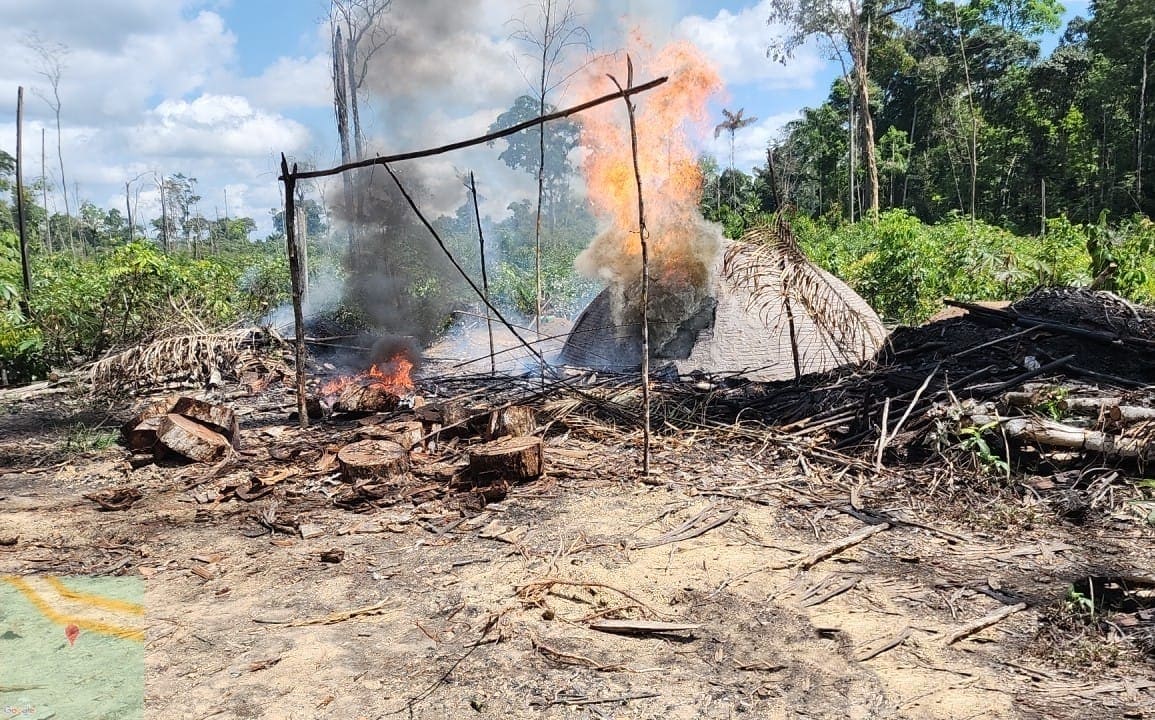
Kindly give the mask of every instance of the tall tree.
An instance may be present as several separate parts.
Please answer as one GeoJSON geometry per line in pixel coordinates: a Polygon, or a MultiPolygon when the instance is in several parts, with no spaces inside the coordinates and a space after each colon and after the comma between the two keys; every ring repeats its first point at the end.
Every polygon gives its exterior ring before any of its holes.
{"type": "Polygon", "coordinates": [[[916,0],[770,0],[770,22],[784,26],[785,35],[772,43],[767,53],[783,62],[808,39],[815,37],[823,39],[842,64],[848,81],[852,80],[857,97],[858,115],[863,137],[860,144],[866,164],[869,194],[868,209],[873,217],[877,217],[879,206],[879,181],[870,93],[870,69],[871,39],[878,30],[878,25],[913,7],[916,0]]]}
{"type": "MultiPolygon", "coordinates": [[[[535,81],[530,80],[530,74],[523,67],[521,72],[533,89],[537,103],[539,116],[545,116],[548,95],[569,80],[570,74],[559,74],[559,69],[563,64],[567,50],[577,47],[589,47],[589,33],[579,22],[580,18],[571,0],[540,0],[530,11],[534,18],[514,19],[515,30],[511,36],[530,48],[530,55],[536,65],[535,81]]],[[[539,143],[537,178],[538,184],[538,197],[535,226],[535,276],[536,298],[535,329],[539,336],[542,310],[541,248],[542,216],[545,190],[546,158],[545,129],[540,127],[537,132],[539,143]]]]}
{"type": "Polygon", "coordinates": [[[393,0],[331,0],[331,18],[337,34],[343,30],[343,47],[338,48],[342,37],[338,34],[334,47],[334,54],[342,52],[345,98],[351,123],[356,160],[364,159],[364,136],[360,116],[359,94],[367,75],[369,62],[375,53],[386,44],[393,34],[384,22],[384,18],[391,8],[393,0]]]}
{"type": "Polygon", "coordinates": [[[62,148],[62,128],[61,115],[62,103],[59,90],[64,68],[64,59],[70,50],[62,43],[53,43],[44,40],[34,32],[26,38],[25,44],[38,58],[37,73],[47,81],[51,88],[51,95],[39,89],[33,90],[53,111],[55,118],[58,162],[60,173],[60,181],[65,209],[65,214],[68,219],[67,232],[70,243],[74,241],[74,233],[71,224],[71,214],[62,148]]]}
{"type": "Polygon", "coordinates": [[[735,114],[727,109],[721,109],[725,120],[716,126],[714,132],[715,140],[719,137],[721,132],[725,131],[729,133],[730,146],[729,163],[729,169],[733,171],[734,167],[735,135],[737,131],[758,121],[758,117],[744,117],[744,108],[739,108],[735,114]]]}

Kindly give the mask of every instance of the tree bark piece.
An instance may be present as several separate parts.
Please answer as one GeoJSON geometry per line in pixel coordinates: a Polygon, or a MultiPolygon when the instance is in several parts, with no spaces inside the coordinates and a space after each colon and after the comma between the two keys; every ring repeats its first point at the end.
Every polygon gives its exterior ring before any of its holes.
{"type": "Polygon", "coordinates": [[[489,423],[487,434],[488,439],[496,439],[507,436],[529,436],[537,427],[536,415],[533,408],[528,406],[514,406],[490,412],[489,423]]]}
{"type": "Polygon", "coordinates": [[[489,485],[499,481],[511,483],[524,482],[540,478],[544,470],[543,443],[541,438],[520,436],[505,438],[481,445],[471,449],[469,460],[470,475],[477,485],[489,485]]]}
{"type": "Polygon", "coordinates": [[[163,456],[165,450],[172,451],[190,460],[201,462],[210,462],[220,459],[229,449],[230,443],[223,435],[179,414],[169,414],[160,419],[156,432],[157,442],[154,450],[163,456]]]}
{"type": "Polygon", "coordinates": [[[372,439],[357,442],[347,445],[338,452],[337,457],[345,479],[355,484],[389,479],[406,473],[409,467],[407,450],[400,444],[390,440],[372,439]]]}
{"type": "Polygon", "coordinates": [[[180,397],[172,407],[171,413],[178,414],[193,420],[226,437],[234,447],[240,449],[240,436],[238,424],[233,410],[227,406],[210,403],[190,397],[180,397]]]}
{"type": "Polygon", "coordinates": [[[125,433],[125,440],[127,445],[132,452],[145,452],[153,449],[157,442],[157,433],[164,415],[144,419],[125,433]]]}

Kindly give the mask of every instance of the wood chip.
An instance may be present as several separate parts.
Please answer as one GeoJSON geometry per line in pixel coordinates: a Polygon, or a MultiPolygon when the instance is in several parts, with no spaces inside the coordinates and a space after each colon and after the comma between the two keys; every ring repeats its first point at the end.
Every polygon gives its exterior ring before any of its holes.
{"type": "Polygon", "coordinates": [[[298,530],[301,536],[301,538],[306,540],[318,537],[325,533],[324,527],[320,525],[311,523],[303,523],[298,526],[298,530]]]}

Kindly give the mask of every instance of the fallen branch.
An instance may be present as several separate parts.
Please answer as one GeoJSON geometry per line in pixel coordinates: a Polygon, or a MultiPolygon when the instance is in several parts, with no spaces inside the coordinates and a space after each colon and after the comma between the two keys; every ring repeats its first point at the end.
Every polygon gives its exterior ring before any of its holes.
{"type": "Polygon", "coordinates": [[[994,423],[999,423],[1008,438],[1020,441],[1024,440],[1048,447],[1088,451],[1098,453],[1108,460],[1133,459],[1141,462],[1155,460],[1155,442],[1151,438],[1133,437],[1080,428],[1036,417],[1024,417],[1003,419],[982,415],[974,415],[970,418],[978,428],[994,423]]]}
{"type": "Polygon", "coordinates": [[[517,594],[524,599],[539,605],[554,585],[561,585],[579,587],[598,587],[613,591],[636,603],[639,607],[657,616],[667,615],[650,606],[629,593],[607,584],[598,582],[574,581],[552,578],[548,578],[523,585],[517,588],[517,594]]]}
{"type": "Polygon", "coordinates": [[[911,636],[912,632],[911,628],[905,627],[889,639],[874,649],[864,652],[855,659],[859,662],[864,662],[884,653],[902,644],[911,636]]]}
{"type": "Polygon", "coordinates": [[[1002,607],[963,626],[944,638],[943,644],[949,646],[971,635],[996,624],[1011,615],[1027,608],[1027,604],[1021,602],[1014,605],[1002,607]]]}
{"type": "Polygon", "coordinates": [[[677,623],[636,620],[602,620],[589,625],[590,629],[617,634],[656,634],[674,632],[684,632],[699,629],[702,625],[693,623],[677,623]]]}
{"type": "Polygon", "coordinates": [[[886,530],[892,527],[888,522],[875,525],[869,525],[843,538],[813,552],[791,564],[796,568],[805,570],[839,553],[862,542],[876,534],[886,530]]]}
{"type": "Polygon", "coordinates": [[[635,542],[629,546],[633,549],[645,549],[673,543],[699,536],[730,521],[738,513],[736,508],[724,509],[714,506],[710,506],[697,515],[676,528],[655,538],[648,540],[635,542]]]}

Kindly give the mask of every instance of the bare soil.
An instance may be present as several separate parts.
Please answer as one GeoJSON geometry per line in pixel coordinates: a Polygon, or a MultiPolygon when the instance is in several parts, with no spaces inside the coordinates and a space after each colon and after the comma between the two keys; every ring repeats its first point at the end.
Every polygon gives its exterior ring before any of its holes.
{"type": "MultiPolygon", "coordinates": [[[[547,436],[545,477],[478,511],[439,495],[341,508],[332,454],[365,431],[364,424],[339,420],[301,431],[269,397],[235,399],[242,422],[242,453],[223,466],[133,466],[120,446],[85,451],[83,445],[130,415],[126,407],[93,410],[83,397],[60,393],[0,404],[0,534],[18,540],[0,548],[0,574],[138,574],[147,583],[146,712],[150,718],[734,718],[1155,718],[1155,664],[1130,643],[1070,618],[1064,598],[1072,583],[1089,575],[1153,575],[1152,528],[1122,515],[1071,525],[1021,492],[951,493],[899,468],[869,475],[815,463],[769,442],[725,442],[704,432],[659,436],[654,478],[639,479],[637,436],[555,431],[547,436]],[[690,630],[617,634],[594,629],[601,618],[690,624],[690,630]],[[126,511],[104,511],[82,495],[128,486],[142,494],[126,511]],[[950,645],[946,638],[968,623],[1019,601],[1027,607],[950,645]],[[892,522],[855,545],[837,550],[838,541],[871,527],[883,513],[892,522]],[[343,550],[341,562],[322,562],[322,552],[343,550]],[[302,540],[302,525],[318,525],[322,533],[302,540]]],[[[464,444],[439,459],[449,466],[464,464],[464,444]]],[[[433,474],[415,479],[416,489],[436,483],[433,474]]]]}

